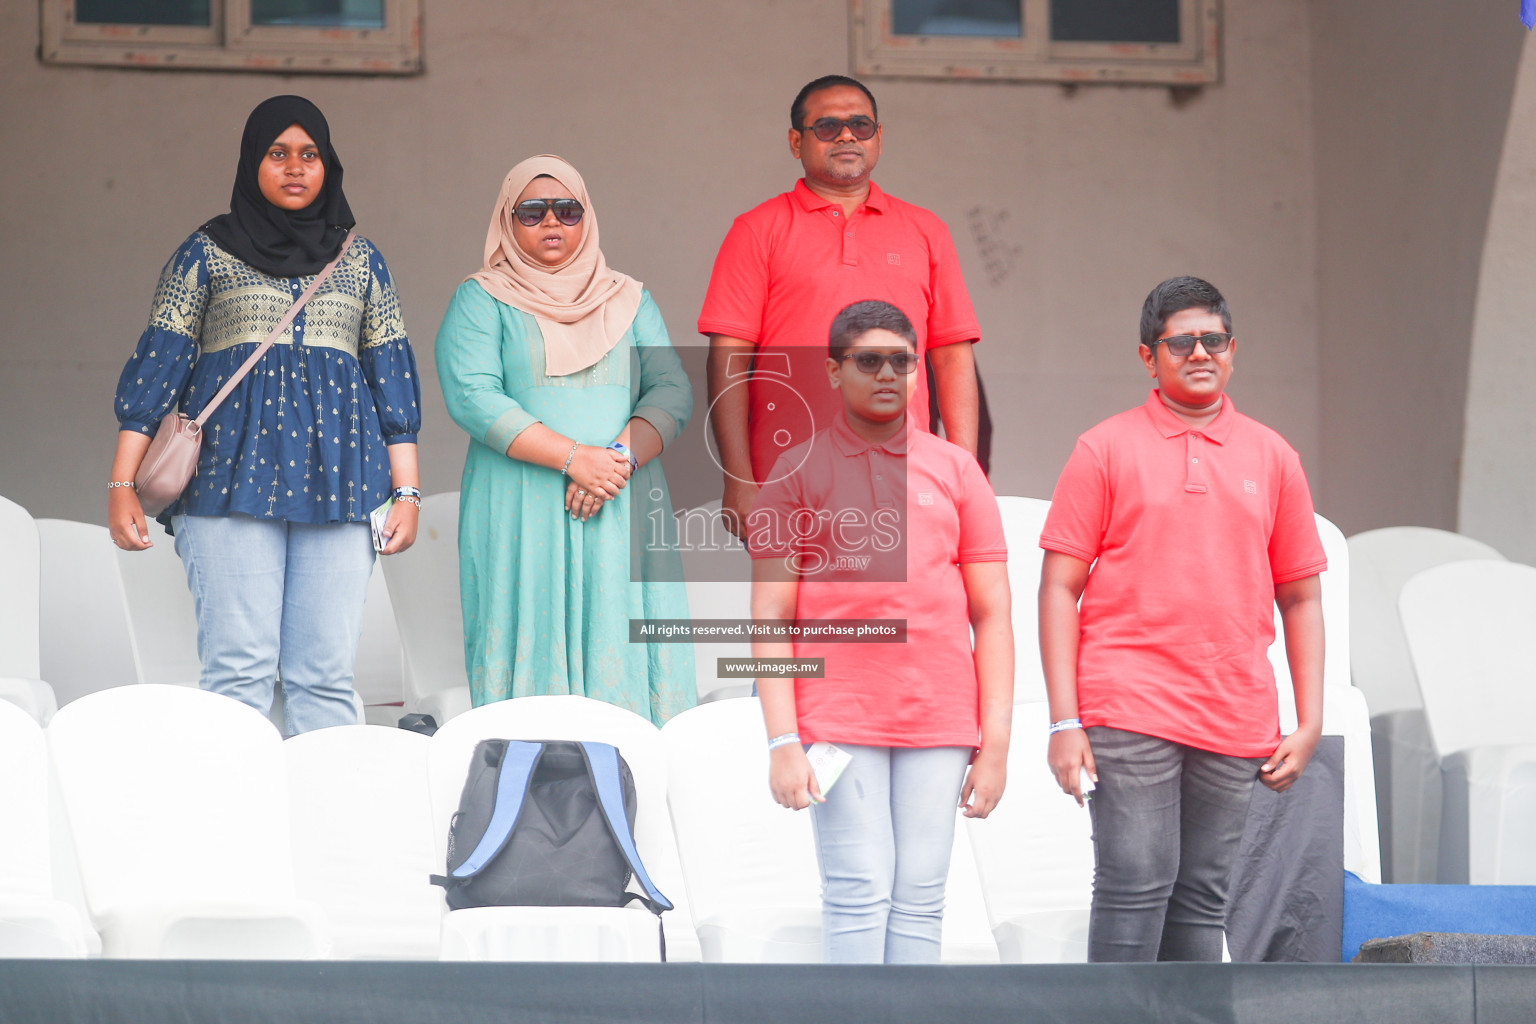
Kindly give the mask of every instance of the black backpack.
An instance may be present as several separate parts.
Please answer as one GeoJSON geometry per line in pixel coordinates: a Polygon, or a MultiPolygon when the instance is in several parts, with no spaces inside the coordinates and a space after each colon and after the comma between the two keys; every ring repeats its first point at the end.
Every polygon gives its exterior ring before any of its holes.
{"type": "Polygon", "coordinates": [[[490,740],[480,741],[474,751],[458,809],[450,826],[446,876],[431,875],[432,883],[443,886],[450,909],[489,906],[623,906],[636,899],[658,916],[674,906],[650,881],[632,837],[637,800],[631,771],[614,746],[598,742],[490,740]],[[637,879],[645,894],[626,891],[632,876],[637,879]]]}

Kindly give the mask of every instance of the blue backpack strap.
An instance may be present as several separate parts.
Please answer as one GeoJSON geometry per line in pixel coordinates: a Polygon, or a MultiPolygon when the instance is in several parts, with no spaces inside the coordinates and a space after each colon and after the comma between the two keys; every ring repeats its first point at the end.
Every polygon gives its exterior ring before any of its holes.
{"type": "Polygon", "coordinates": [[[497,785],[493,812],[485,830],[474,850],[462,864],[450,872],[450,877],[459,883],[471,879],[496,857],[510,838],[520,813],[532,773],[545,748],[542,742],[508,740],[498,772],[497,785]]]}
{"type": "Polygon", "coordinates": [[[617,748],[609,744],[583,741],[579,744],[585,757],[591,779],[607,824],[635,876],[649,898],[643,901],[656,914],[673,909],[673,904],[654,885],[641,861],[628,821],[624,801],[617,748]]]}

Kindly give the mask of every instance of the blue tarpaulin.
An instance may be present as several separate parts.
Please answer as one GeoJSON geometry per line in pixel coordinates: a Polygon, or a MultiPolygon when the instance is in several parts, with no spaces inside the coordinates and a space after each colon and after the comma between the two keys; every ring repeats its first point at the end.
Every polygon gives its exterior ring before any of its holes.
{"type": "Polygon", "coordinates": [[[1346,871],[1344,893],[1342,960],[1351,961],[1366,940],[1431,932],[1494,935],[1536,935],[1536,885],[1370,884],[1346,871]]]}

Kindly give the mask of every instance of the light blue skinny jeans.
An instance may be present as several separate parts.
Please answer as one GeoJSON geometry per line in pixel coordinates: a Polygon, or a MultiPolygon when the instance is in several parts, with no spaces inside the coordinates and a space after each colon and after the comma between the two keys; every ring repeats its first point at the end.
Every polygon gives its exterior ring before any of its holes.
{"type": "Polygon", "coordinates": [[[366,593],[374,558],[370,530],[366,523],[304,524],[234,515],[221,517],[177,515],[173,521],[176,551],[183,561],[197,613],[201,688],[235,698],[266,715],[271,711],[277,678],[283,685],[285,734],[292,735],[320,728],[358,723],[352,685],[366,593]]]}
{"type": "Polygon", "coordinates": [[[896,748],[837,744],[853,758],[822,804],[812,806],[812,819],[823,886],[823,961],[829,963],[939,963],[944,899],[959,793],[972,752],[970,747],[896,748]]]}

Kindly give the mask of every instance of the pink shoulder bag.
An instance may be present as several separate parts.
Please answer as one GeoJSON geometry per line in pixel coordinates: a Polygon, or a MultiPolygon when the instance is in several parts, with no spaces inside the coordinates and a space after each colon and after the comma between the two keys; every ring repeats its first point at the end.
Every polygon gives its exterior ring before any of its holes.
{"type": "Polygon", "coordinates": [[[325,266],[238,370],[194,419],[178,411],[171,412],[163,418],[136,474],[134,484],[145,514],[153,518],[175,502],[195,474],[204,424],[283,332],[331,273],[351,246],[356,232],[349,232],[337,256],[325,266]]]}

